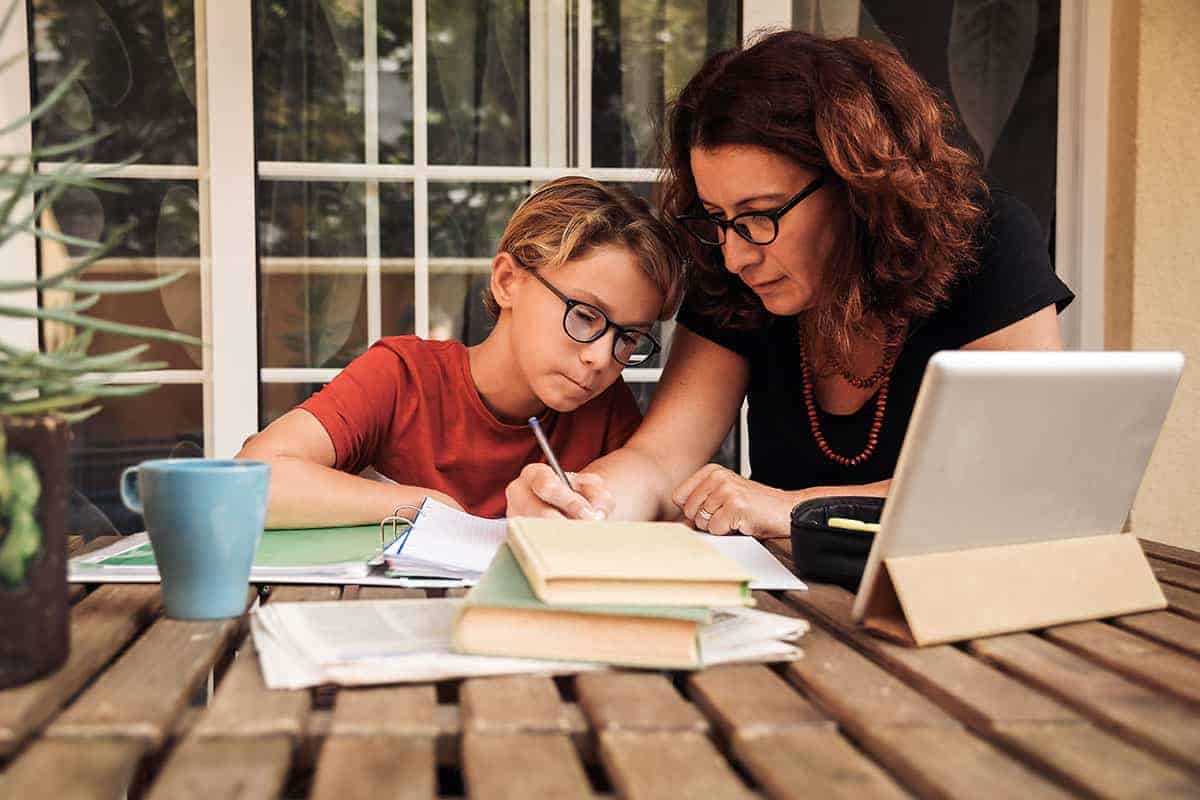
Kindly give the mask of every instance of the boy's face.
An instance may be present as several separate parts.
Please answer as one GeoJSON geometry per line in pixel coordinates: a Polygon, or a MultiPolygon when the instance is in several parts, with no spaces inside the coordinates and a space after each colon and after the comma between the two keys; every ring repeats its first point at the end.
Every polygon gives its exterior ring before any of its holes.
{"type": "MultiPolygon", "coordinates": [[[[613,346],[617,331],[611,328],[595,341],[581,344],[567,335],[563,323],[567,305],[531,273],[520,269],[512,296],[512,342],[514,359],[533,393],[547,406],[561,412],[572,411],[607,389],[618,377],[624,366],[613,357],[613,346]]],[[[628,250],[618,246],[602,246],[552,270],[542,271],[541,276],[568,298],[600,308],[612,323],[649,332],[661,309],[662,295],[628,250]]]]}

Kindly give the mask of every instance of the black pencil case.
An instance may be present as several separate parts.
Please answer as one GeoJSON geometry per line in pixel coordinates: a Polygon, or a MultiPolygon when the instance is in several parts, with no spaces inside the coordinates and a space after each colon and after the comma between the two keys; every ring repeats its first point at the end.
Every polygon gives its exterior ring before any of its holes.
{"type": "Polygon", "coordinates": [[[814,499],[797,504],[791,511],[791,535],[793,560],[797,576],[815,582],[835,584],[856,592],[874,539],[874,533],[829,527],[828,520],[832,518],[847,518],[869,523],[879,523],[885,498],[858,496],[839,496],[814,499]]]}

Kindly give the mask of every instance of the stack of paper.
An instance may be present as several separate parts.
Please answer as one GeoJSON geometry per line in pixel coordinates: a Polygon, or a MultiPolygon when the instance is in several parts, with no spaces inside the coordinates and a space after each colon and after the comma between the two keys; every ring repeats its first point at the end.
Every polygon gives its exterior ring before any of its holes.
{"type": "MultiPolygon", "coordinates": [[[[564,674],[605,669],[602,665],[577,662],[466,655],[451,650],[452,622],[462,607],[462,600],[452,599],[296,603],[271,603],[256,609],[251,617],[251,628],[267,686],[274,689],[295,689],[325,684],[352,685],[415,682],[515,673],[564,674]]],[[[799,657],[799,650],[785,641],[797,638],[808,628],[804,621],[743,608],[719,612],[699,633],[705,664],[784,660],[799,657]]]]}
{"type": "Polygon", "coordinates": [[[428,577],[457,578],[474,583],[488,565],[506,536],[508,520],[482,518],[450,507],[426,497],[412,526],[386,547],[383,553],[387,576],[396,577],[428,577]]]}

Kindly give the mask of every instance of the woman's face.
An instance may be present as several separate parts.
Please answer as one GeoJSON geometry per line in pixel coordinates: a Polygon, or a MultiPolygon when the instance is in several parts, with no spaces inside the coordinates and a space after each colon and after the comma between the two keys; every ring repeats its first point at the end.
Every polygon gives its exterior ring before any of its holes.
{"type": "MultiPolygon", "coordinates": [[[[834,245],[839,211],[835,204],[835,195],[826,185],[779,218],[779,235],[770,245],[762,246],[747,242],[731,229],[726,232],[725,244],[721,248],[725,268],[738,277],[758,296],[766,309],[776,315],[794,315],[810,307],[814,301],[824,269],[834,245]]],[[[815,170],[798,165],[789,159],[762,148],[751,146],[721,146],[711,149],[693,148],[690,159],[698,195],[706,212],[716,218],[727,219],[748,211],[771,211],[786,203],[819,174],[815,170]]]]}

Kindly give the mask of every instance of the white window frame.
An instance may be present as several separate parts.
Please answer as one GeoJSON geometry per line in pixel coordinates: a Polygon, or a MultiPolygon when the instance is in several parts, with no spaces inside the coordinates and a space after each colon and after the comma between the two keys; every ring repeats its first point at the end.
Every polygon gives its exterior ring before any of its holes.
{"type": "MultiPolygon", "coordinates": [[[[197,166],[133,165],[116,170],[112,176],[125,179],[183,179],[196,181],[201,200],[201,297],[205,354],[202,369],[113,376],[114,381],[204,384],[205,455],[230,457],[258,427],[260,383],[328,382],[337,369],[260,369],[257,356],[258,318],[254,150],[253,139],[251,4],[222,3],[210,13],[210,0],[196,0],[198,159],[197,166]],[[221,58],[208,59],[208,42],[221,42],[221,58]],[[239,298],[235,305],[220,302],[222,298],[239,298]]],[[[604,181],[653,182],[656,170],[591,167],[591,80],[578,80],[572,97],[567,75],[570,29],[573,23],[577,75],[591,75],[591,0],[530,0],[530,85],[531,164],[527,167],[440,166],[428,164],[425,0],[413,1],[414,162],[406,166],[379,165],[377,55],[373,32],[378,0],[364,0],[364,39],[366,164],[259,163],[258,174],[265,179],[362,181],[366,186],[368,333],[371,342],[382,333],[378,187],[381,182],[412,183],[414,203],[414,268],[417,335],[428,335],[428,288],[430,269],[440,264],[428,254],[429,182],[546,181],[567,174],[582,174],[604,181]],[[571,104],[576,107],[572,125],[554,124],[553,110],[571,104]],[[575,166],[570,166],[570,126],[574,125],[575,166]]],[[[1062,317],[1064,339],[1070,348],[1103,348],[1105,211],[1107,198],[1107,124],[1112,0],[1063,0],[1060,45],[1056,264],[1080,299],[1062,317]]],[[[0,46],[0,54],[23,52],[27,57],[2,75],[0,97],[10,119],[30,107],[25,8],[22,2],[0,46]]],[[[745,37],[762,28],[790,28],[791,0],[742,0],[742,27],[745,37]]],[[[36,243],[30,236],[9,241],[2,253],[6,280],[36,276],[36,243]]],[[[36,320],[0,320],[0,338],[30,348],[38,341],[36,320]]],[[[8,151],[30,146],[30,126],[23,126],[0,142],[8,151]]],[[[630,382],[655,382],[662,369],[625,369],[630,382]]],[[[742,471],[749,471],[745,406],[741,418],[742,471]]],[[[29,291],[15,301],[34,308],[37,294],[29,291]]]]}

